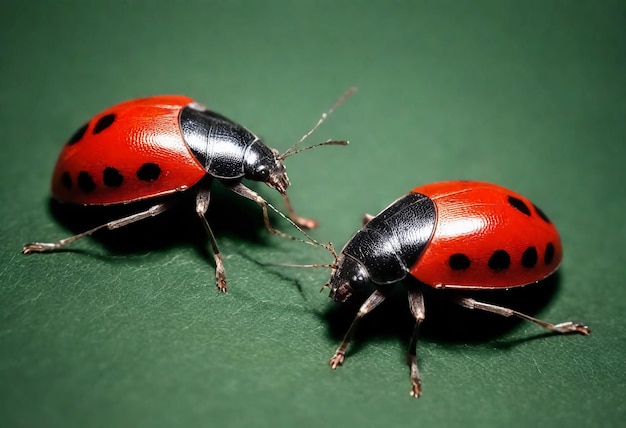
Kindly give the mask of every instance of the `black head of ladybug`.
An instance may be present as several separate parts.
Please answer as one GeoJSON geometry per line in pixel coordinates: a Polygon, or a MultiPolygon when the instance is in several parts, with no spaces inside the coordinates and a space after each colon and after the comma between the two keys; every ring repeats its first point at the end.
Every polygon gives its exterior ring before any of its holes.
{"type": "Polygon", "coordinates": [[[313,133],[333,111],[347,99],[356,91],[356,87],[351,87],[343,94],[327,112],[325,112],[315,125],[298,141],[281,154],[275,149],[269,148],[258,139],[251,144],[247,149],[244,158],[244,173],[246,178],[251,180],[264,182],[270,187],[276,190],[284,196],[286,195],[286,190],[290,184],[283,162],[286,158],[295,154],[318,147],[328,145],[348,145],[348,141],[342,140],[331,140],[301,148],[296,147],[313,133]]]}
{"type": "Polygon", "coordinates": [[[337,259],[330,279],[327,285],[330,289],[329,297],[338,302],[344,302],[350,298],[354,292],[361,290],[371,282],[369,274],[362,264],[349,255],[345,254],[341,254],[337,259]]]}
{"type": "Polygon", "coordinates": [[[244,159],[244,173],[246,178],[255,181],[265,182],[270,187],[277,190],[280,194],[285,195],[290,182],[287,176],[285,167],[278,151],[267,146],[258,139],[248,147],[244,159]]]}

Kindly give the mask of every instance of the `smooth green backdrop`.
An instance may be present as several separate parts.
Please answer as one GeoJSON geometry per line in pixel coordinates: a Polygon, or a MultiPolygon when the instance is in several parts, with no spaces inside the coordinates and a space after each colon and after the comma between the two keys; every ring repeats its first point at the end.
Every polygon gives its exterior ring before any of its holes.
{"type": "MultiPolygon", "coordinates": [[[[0,427],[318,426],[509,426],[623,426],[626,416],[625,328],[626,150],[626,9],[623,1],[222,1],[6,1],[0,7],[0,237],[0,427]],[[121,100],[158,93],[186,93],[246,126],[282,151],[303,134],[345,89],[355,84],[360,89],[309,141],[349,138],[350,147],[317,149],[288,159],[292,199],[300,212],[321,221],[314,237],[341,246],[359,226],[362,213],[378,211],[414,186],[436,180],[466,178],[498,182],[530,197],[551,216],[561,231],[566,255],[558,278],[507,302],[529,308],[551,322],[580,319],[592,327],[592,336],[546,336],[535,326],[464,312],[439,303],[426,306],[429,316],[419,348],[425,395],[419,400],[410,399],[405,353],[412,325],[402,290],[364,324],[344,367],[332,372],[326,364],[358,307],[358,302],[339,307],[318,291],[329,271],[286,268],[267,264],[331,262],[328,252],[268,235],[261,226],[259,207],[219,191],[211,211],[232,289],[227,296],[215,292],[211,256],[202,250],[202,229],[190,207],[143,225],[75,243],[74,251],[26,257],[19,253],[22,243],[32,240],[56,240],[76,229],[49,204],[49,178],[60,146],[88,117],[121,100]]],[[[253,187],[279,205],[279,195],[262,185],[253,187]]]]}

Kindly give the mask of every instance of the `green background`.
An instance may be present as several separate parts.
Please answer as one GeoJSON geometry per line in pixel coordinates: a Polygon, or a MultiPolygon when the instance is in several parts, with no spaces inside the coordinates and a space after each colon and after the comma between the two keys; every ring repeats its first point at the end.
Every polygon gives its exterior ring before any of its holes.
{"type": "MultiPolygon", "coordinates": [[[[626,239],[626,8],[623,1],[228,1],[62,1],[3,2],[0,15],[0,142],[0,236],[0,426],[421,426],[623,426],[626,416],[624,243],[626,239]],[[360,302],[336,305],[318,291],[330,272],[272,266],[267,263],[308,263],[332,261],[324,250],[272,237],[262,228],[258,206],[220,191],[212,204],[212,220],[224,255],[231,292],[224,296],[215,291],[211,256],[201,249],[203,232],[190,205],[145,224],[75,243],[75,251],[25,257],[19,251],[25,241],[59,239],[80,228],[80,221],[57,214],[49,202],[49,178],[60,147],[78,126],[105,107],[129,98],[161,93],[185,93],[243,124],[282,151],[300,137],[345,89],[355,84],[360,90],[309,139],[350,138],[351,146],[322,148],[287,159],[293,201],[300,212],[321,221],[313,236],[341,247],[359,226],[362,213],[378,211],[416,185],[443,179],[476,179],[500,183],[532,198],[558,225],[566,252],[559,276],[541,286],[497,297],[550,321],[581,320],[592,326],[592,336],[545,336],[538,327],[455,309],[433,297],[427,301],[427,320],[418,350],[425,391],[421,400],[410,399],[405,351],[412,326],[403,288],[363,324],[344,366],[334,372],[326,365],[360,302]]],[[[279,194],[261,185],[253,187],[274,203],[281,204],[279,194]]]]}

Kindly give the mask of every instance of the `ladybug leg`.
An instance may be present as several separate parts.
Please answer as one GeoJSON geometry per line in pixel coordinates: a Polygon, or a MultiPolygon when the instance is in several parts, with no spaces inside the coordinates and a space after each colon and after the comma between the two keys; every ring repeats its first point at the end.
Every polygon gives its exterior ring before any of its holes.
{"type": "Polygon", "coordinates": [[[200,188],[196,197],[196,212],[201,220],[211,244],[216,266],[216,285],[219,292],[226,293],[227,291],[227,284],[224,265],[222,256],[219,250],[215,236],[210,226],[206,217],[206,213],[208,210],[210,199],[210,188],[200,188]]]}
{"type": "Polygon", "coordinates": [[[25,254],[44,252],[53,252],[81,238],[91,235],[100,230],[105,229],[111,230],[120,228],[135,222],[148,218],[153,217],[163,212],[170,207],[171,204],[166,203],[162,203],[153,206],[147,210],[116,220],[112,221],[76,235],[66,238],[54,243],[35,242],[27,244],[23,246],[22,253],[25,254]]]}
{"type": "Polygon", "coordinates": [[[384,301],[386,297],[380,290],[375,290],[361,306],[356,316],[344,337],[342,342],[335,352],[329,363],[332,369],[335,369],[343,363],[346,349],[353,335],[360,320],[384,301]]]}
{"type": "Polygon", "coordinates": [[[477,309],[497,314],[506,317],[516,316],[516,317],[527,320],[539,325],[544,328],[559,333],[578,333],[583,335],[587,335],[591,332],[589,327],[581,323],[569,321],[560,323],[555,325],[511,309],[495,305],[477,301],[471,298],[463,297],[458,297],[456,301],[462,306],[469,309],[477,309]]]}
{"type": "Polygon", "coordinates": [[[241,183],[228,186],[231,190],[239,195],[251,200],[257,203],[261,207],[263,214],[264,223],[266,228],[270,233],[289,239],[294,240],[298,239],[294,237],[276,229],[271,225],[268,212],[268,203],[257,193],[247,187],[241,183]]]}
{"type": "Polygon", "coordinates": [[[289,218],[295,223],[299,226],[308,229],[312,229],[317,227],[318,223],[316,220],[299,216],[295,211],[289,198],[287,194],[283,195],[284,202],[289,218]]]}
{"type": "Polygon", "coordinates": [[[362,219],[362,224],[363,226],[370,222],[375,216],[368,213],[365,213],[362,219]]]}
{"type": "Polygon", "coordinates": [[[408,360],[408,364],[410,367],[410,375],[412,386],[410,393],[411,396],[418,398],[421,396],[421,381],[417,363],[416,350],[419,331],[421,324],[425,318],[425,309],[423,295],[418,286],[414,285],[408,285],[408,292],[409,306],[412,314],[416,321],[409,345],[408,360]]]}

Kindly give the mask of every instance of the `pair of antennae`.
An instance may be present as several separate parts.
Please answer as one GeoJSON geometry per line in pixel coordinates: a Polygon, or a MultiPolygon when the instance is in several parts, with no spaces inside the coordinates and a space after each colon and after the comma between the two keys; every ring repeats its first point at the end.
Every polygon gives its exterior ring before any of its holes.
{"type": "Polygon", "coordinates": [[[349,142],[344,140],[332,140],[297,149],[297,146],[301,143],[317,130],[318,128],[325,120],[329,116],[357,90],[357,88],[353,86],[344,92],[337,100],[329,110],[322,114],[317,123],[294,144],[283,153],[278,156],[278,160],[283,160],[292,155],[317,147],[327,145],[342,145],[344,146],[349,144],[349,142]]]}

